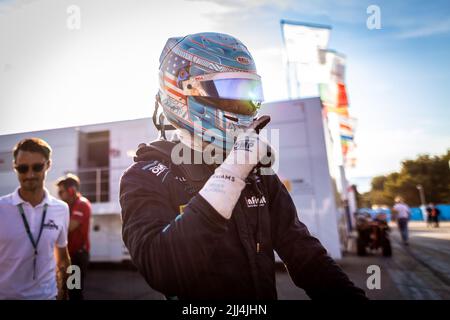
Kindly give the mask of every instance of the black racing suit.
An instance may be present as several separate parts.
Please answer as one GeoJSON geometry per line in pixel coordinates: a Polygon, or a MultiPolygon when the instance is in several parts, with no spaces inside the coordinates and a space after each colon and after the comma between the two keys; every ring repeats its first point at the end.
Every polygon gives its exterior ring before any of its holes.
{"type": "MultiPolygon", "coordinates": [[[[151,287],[168,296],[175,296],[181,299],[276,299],[274,249],[284,262],[295,284],[306,291],[311,298],[366,299],[364,291],[356,287],[329,256],[319,241],[309,233],[305,225],[298,220],[296,209],[288,192],[277,176],[258,176],[252,173],[246,180],[246,186],[234,209],[230,220],[225,219],[202,197],[176,165],[167,160],[142,153],[122,177],[120,187],[120,200],[123,222],[123,238],[135,265],[151,287]]],[[[214,170],[209,166],[199,163],[195,168],[207,172],[203,184],[214,170]]]]}

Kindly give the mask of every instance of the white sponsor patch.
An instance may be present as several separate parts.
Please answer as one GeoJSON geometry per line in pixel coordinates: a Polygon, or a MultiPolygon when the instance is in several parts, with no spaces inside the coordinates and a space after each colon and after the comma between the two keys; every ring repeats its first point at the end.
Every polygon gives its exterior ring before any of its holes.
{"type": "Polygon", "coordinates": [[[264,207],[266,204],[267,203],[265,198],[262,194],[262,196],[252,196],[251,198],[245,197],[246,203],[247,203],[247,207],[251,208],[254,207],[264,207]]]}
{"type": "Polygon", "coordinates": [[[150,164],[143,167],[142,166],[142,170],[150,171],[151,172],[157,176],[158,176],[162,173],[168,170],[168,167],[163,164],[156,161],[150,164]]]}

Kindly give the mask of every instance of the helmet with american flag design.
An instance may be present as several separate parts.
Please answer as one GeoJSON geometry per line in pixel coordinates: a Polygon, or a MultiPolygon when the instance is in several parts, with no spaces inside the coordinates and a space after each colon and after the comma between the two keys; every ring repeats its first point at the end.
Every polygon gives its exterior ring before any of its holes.
{"type": "Polygon", "coordinates": [[[260,77],[256,72],[254,60],[245,45],[237,39],[229,35],[217,33],[199,33],[180,37],[169,38],[161,54],[160,59],[159,77],[160,87],[158,94],[158,100],[168,121],[177,128],[184,129],[208,143],[212,143],[222,149],[228,149],[232,147],[235,135],[239,129],[249,126],[254,120],[263,98],[262,86],[260,77]]]}

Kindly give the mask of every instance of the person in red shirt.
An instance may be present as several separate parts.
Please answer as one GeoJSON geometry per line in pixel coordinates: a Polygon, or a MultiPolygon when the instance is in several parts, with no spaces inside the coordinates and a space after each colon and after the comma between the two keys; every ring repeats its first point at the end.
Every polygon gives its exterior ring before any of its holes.
{"type": "Polygon", "coordinates": [[[91,206],[90,201],[81,195],[80,190],[80,180],[76,175],[68,174],[58,180],[57,184],[59,197],[69,205],[70,211],[70,219],[68,239],[68,248],[72,263],[80,268],[81,274],[81,287],[69,290],[69,296],[70,300],[83,300],[83,295],[84,281],[86,274],[89,261],[89,253],[90,247],[89,238],[89,234],[91,211],[91,206]]]}

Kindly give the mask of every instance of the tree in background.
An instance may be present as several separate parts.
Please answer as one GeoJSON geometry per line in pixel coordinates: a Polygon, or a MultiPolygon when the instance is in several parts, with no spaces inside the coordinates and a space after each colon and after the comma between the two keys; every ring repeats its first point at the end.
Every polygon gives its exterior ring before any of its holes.
{"type": "Polygon", "coordinates": [[[425,193],[425,198],[427,202],[442,203],[450,203],[450,149],[448,149],[446,154],[440,156],[420,155],[414,160],[406,160],[402,162],[400,171],[389,174],[385,176],[377,176],[372,179],[371,184],[371,191],[361,195],[361,205],[369,207],[373,205],[385,205],[392,206],[394,203],[394,198],[398,195],[402,196],[407,203],[412,206],[421,206],[419,192],[416,185],[422,185],[425,193]]]}

